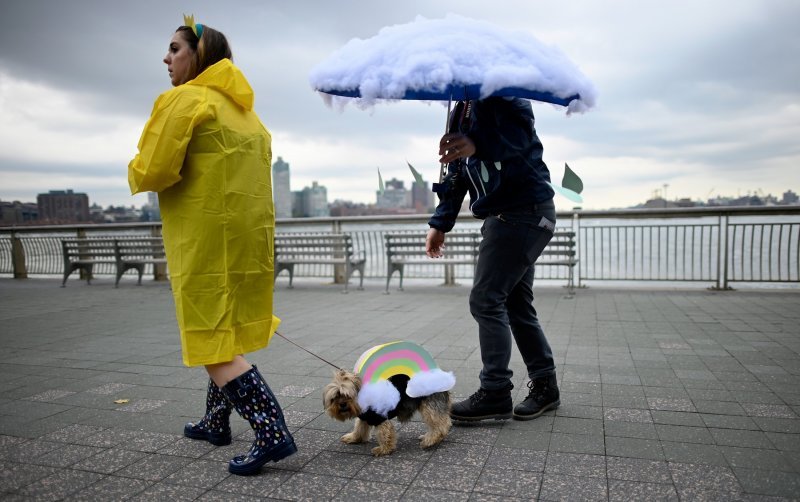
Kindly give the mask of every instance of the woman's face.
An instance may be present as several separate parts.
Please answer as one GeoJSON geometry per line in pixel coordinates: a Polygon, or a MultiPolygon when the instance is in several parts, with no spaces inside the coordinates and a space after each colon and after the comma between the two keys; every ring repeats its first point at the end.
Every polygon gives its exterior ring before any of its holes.
{"type": "Polygon", "coordinates": [[[195,53],[191,48],[180,32],[176,32],[171,39],[167,54],[162,61],[167,65],[172,85],[177,86],[185,83],[194,77],[190,74],[192,61],[195,53]]]}

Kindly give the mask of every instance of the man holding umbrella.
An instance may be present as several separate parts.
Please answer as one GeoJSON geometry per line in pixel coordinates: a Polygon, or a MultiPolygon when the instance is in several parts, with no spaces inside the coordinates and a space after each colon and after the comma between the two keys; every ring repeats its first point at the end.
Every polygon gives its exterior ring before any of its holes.
{"type": "Polygon", "coordinates": [[[426,245],[426,255],[436,258],[446,253],[445,236],[453,227],[465,196],[469,193],[470,209],[474,216],[484,220],[479,255],[469,302],[471,314],[477,322],[483,367],[480,373],[480,388],[468,398],[451,406],[451,416],[454,420],[471,421],[512,418],[529,421],[560,405],[560,398],[552,352],[538,319],[533,303],[534,264],[552,237],[556,220],[549,171],[542,159],[543,147],[535,132],[532,108],[528,100],[511,97],[490,97],[480,100],[458,102],[450,118],[448,133],[441,138],[439,149],[440,162],[448,164],[446,178],[433,189],[438,192],[440,201],[431,219],[426,245]],[[513,374],[509,367],[512,335],[522,356],[530,379],[528,396],[514,408],[511,395],[513,374]]]}
{"type": "Polygon", "coordinates": [[[446,170],[435,190],[441,200],[431,221],[425,250],[430,257],[442,257],[446,235],[453,227],[465,195],[469,192],[472,215],[485,220],[474,283],[470,298],[470,310],[478,324],[483,369],[480,374],[480,389],[469,398],[452,406],[451,417],[457,420],[507,419],[513,417],[527,421],[560,404],[552,352],[539,323],[533,301],[534,264],[552,237],[555,224],[555,210],[549,172],[542,158],[542,146],[534,129],[534,116],[528,98],[567,107],[567,114],[582,113],[595,106],[596,92],[592,83],[558,48],[543,44],[527,33],[502,29],[489,23],[450,14],[443,19],[431,20],[420,17],[410,23],[386,27],[369,40],[353,39],[313,69],[308,80],[328,104],[354,98],[361,100],[361,107],[369,107],[379,100],[432,100],[462,100],[448,118],[447,133],[441,138],[439,154],[446,170]],[[513,410],[510,359],[512,335],[523,357],[530,379],[528,397],[513,410]]]}

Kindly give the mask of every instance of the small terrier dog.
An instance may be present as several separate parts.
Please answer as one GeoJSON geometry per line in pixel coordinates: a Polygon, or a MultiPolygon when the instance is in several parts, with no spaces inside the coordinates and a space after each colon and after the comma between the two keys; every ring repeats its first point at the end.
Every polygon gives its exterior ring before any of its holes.
{"type": "Polygon", "coordinates": [[[395,408],[383,416],[370,409],[363,410],[359,403],[358,395],[362,388],[362,378],[357,374],[342,369],[334,373],[333,381],[326,386],[323,392],[323,401],[326,412],[330,417],[343,422],[355,418],[353,431],[341,437],[341,441],[348,444],[355,444],[369,441],[372,427],[379,445],[371,450],[374,456],[388,455],[395,451],[397,442],[396,431],[390,420],[396,416],[401,423],[409,421],[418,410],[428,428],[427,432],[419,437],[421,448],[427,448],[439,444],[446,436],[452,426],[449,414],[451,402],[449,391],[436,392],[424,397],[409,397],[405,391],[410,377],[401,374],[391,377],[388,381],[400,392],[400,399],[395,408]]]}

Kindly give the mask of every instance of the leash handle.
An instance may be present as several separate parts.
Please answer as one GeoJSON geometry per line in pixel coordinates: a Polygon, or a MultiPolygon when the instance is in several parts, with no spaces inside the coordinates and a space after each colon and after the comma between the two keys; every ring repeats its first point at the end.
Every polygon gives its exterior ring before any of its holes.
{"type": "Polygon", "coordinates": [[[343,369],[339,367],[318,355],[299,345],[286,337],[280,333],[276,330],[274,333],[283,339],[299,348],[313,356],[329,365],[338,370],[343,369]]]}

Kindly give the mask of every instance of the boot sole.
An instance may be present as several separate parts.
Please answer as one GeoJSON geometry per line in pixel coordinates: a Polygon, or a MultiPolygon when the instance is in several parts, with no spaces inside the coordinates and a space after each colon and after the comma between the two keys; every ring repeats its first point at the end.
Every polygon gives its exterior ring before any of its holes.
{"type": "Polygon", "coordinates": [[[524,421],[531,420],[537,418],[547,411],[557,409],[560,405],[560,400],[554,402],[547,405],[540,410],[536,413],[528,415],[520,415],[515,412],[512,417],[516,420],[524,421]]]}
{"type": "Polygon", "coordinates": [[[217,446],[225,446],[231,444],[232,440],[232,434],[223,435],[204,432],[197,432],[193,431],[187,427],[184,430],[184,436],[191,439],[208,441],[211,444],[217,446]]]}
{"type": "Polygon", "coordinates": [[[481,416],[461,416],[455,415],[451,413],[450,416],[452,420],[468,422],[473,422],[492,419],[497,420],[506,420],[512,418],[512,412],[497,414],[493,414],[481,416]]]}
{"type": "Polygon", "coordinates": [[[270,452],[270,454],[246,464],[241,465],[229,463],[229,472],[238,475],[252,475],[258,473],[263,465],[269,462],[277,462],[297,452],[296,443],[292,442],[284,445],[277,449],[270,452]]]}

